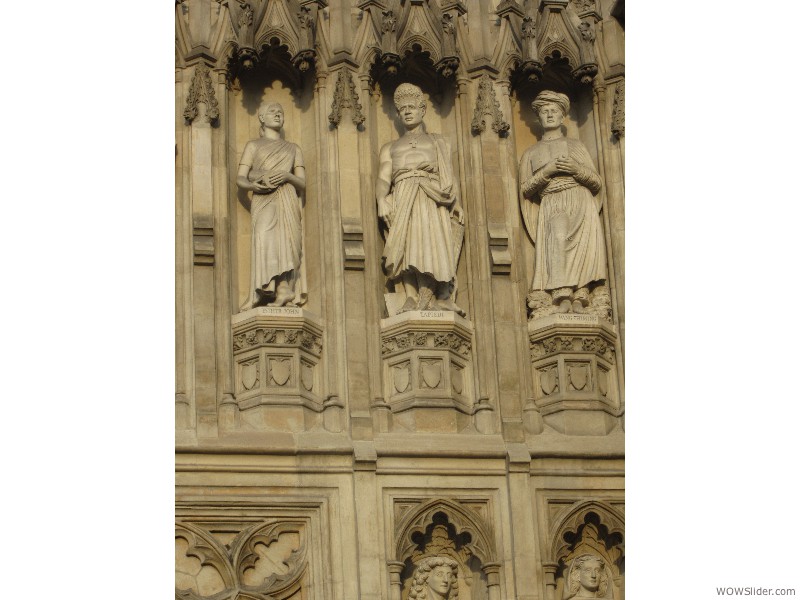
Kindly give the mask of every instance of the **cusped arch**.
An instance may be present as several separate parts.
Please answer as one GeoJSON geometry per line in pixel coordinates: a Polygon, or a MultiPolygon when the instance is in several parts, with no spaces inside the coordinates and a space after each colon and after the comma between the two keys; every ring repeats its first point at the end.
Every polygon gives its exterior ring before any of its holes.
{"type": "Polygon", "coordinates": [[[569,553],[569,542],[565,541],[565,535],[577,531],[586,521],[590,514],[596,514],[601,524],[608,530],[609,534],[618,535],[622,541],[619,545],[620,550],[624,552],[624,516],[620,511],[604,502],[593,499],[578,502],[571,506],[564,515],[554,522],[550,532],[549,562],[557,562],[565,558],[569,553]]]}
{"type": "Polygon", "coordinates": [[[439,498],[431,500],[412,510],[401,519],[396,526],[396,530],[394,554],[397,561],[403,562],[411,555],[416,544],[411,538],[420,535],[424,535],[427,527],[434,522],[434,517],[439,513],[443,513],[459,534],[469,534],[471,540],[465,544],[472,554],[484,564],[496,562],[496,548],[493,531],[488,524],[484,523],[477,514],[452,500],[439,498]]]}
{"type": "Polygon", "coordinates": [[[421,53],[428,53],[433,64],[438,63],[441,59],[441,49],[432,45],[427,37],[419,34],[412,34],[405,38],[399,48],[399,55],[403,56],[421,53]]]}

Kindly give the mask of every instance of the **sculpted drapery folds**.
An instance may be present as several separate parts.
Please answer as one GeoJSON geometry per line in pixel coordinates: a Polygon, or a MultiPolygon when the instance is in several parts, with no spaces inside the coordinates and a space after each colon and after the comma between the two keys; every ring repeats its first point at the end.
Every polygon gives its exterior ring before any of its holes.
{"type": "Polygon", "coordinates": [[[237,177],[237,186],[252,193],[251,215],[252,221],[251,265],[251,280],[249,296],[242,308],[246,310],[260,305],[277,306],[292,306],[304,303],[306,299],[304,272],[301,266],[303,230],[302,225],[302,202],[298,194],[305,190],[305,171],[302,153],[297,145],[281,139],[280,132],[284,123],[283,107],[276,103],[263,103],[258,109],[258,117],[261,123],[261,138],[247,143],[240,162],[237,177]]]}
{"type": "Polygon", "coordinates": [[[449,143],[440,135],[426,132],[423,120],[427,107],[421,88],[405,83],[398,87],[393,97],[406,133],[399,139],[383,146],[380,153],[380,169],[375,191],[378,204],[378,214],[389,229],[383,256],[387,276],[405,289],[405,301],[399,312],[414,310],[447,310],[465,314],[452,298],[458,257],[463,231],[463,220],[457,182],[454,177],[449,143]]]}
{"type": "Polygon", "coordinates": [[[586,148],[580,141],[564,137],[561,126],[569,110],[569,101],[566,95],[550,91],[542,91],[531,104],[545,131],[541,141],[524,152],[520,165],[520,201],[525,224],[535,246],[534,273],[528,303],[535,316],[555,312],[586,312],[591,290],[607,278],[605,242],[599,213],[601,205],[597,195],[601,188],[601,179],[586,148]]]}

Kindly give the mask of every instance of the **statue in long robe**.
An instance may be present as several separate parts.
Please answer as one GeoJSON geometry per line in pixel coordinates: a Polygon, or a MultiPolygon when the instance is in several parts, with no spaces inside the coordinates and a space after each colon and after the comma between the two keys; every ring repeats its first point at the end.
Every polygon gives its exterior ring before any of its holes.
{"type": "Polygon", "coordinates": [[[302,202],[299,195],[305,188],[305,172],[302,153],[297,145],[280,138],[280,131],[284,122],[283,109],[279,103],[263,103],[257,113],[261,122],[261,138],[247,143],[240,161],[236,184],[241,188],[253,192],[251,207],[252,231],[250,292],[242,311],[261,305],[274,306],[292,306],[304,303],[307,297],[302,265],[302,202]]]}
{"type": "Polygon", "coordinates": [[[600,216],[601,203],[597,196],[602,184],[588,151],[580,141],[564,137],[560,127],[569,109],[569,100],[565,95],[543,90],[532,103],[544,129],[543,139],[523,153],[520,165],[520,202],[525,225],[535,245],[535,263],[528,303],[535,316],[552,312],[586,312],[591,291],[607,279],[605,241],[600,216]]]}
{"type": "Polygon", "coordinates": [[[400,84],[395,93],[395,103],[406,132],[401,138],[384,146],[380,154],[380,169],[376,189],[379,215],[389,227],[383,256],[386,276],[401,283],[405,291],[405,301],[399,312],[414,310],[447,310],[465,314],[454,302],[453,295],[457,263],[463,237],[463,216],[460,205],[457,182],[454,178],[449,143],[440,135],[427,133],[423,121],[426,105],[422,90],[411,84],[400,84]]]}

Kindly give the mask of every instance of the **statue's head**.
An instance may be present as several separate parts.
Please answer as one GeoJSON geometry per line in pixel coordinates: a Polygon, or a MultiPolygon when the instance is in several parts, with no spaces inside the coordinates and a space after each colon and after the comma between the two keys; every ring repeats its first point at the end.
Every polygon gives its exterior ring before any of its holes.
{"type": "Polygon", "coordinates": [[[413,126],[419,124],[422,120],[426,111],[426,101],[423,92],[418,86],[408,83],[403,83],[398,86],[394,94],[394,102],[404,126],[413,126]]]}
{"type": "Polygon", "coordinates": [[[284,112],[281,104],[274,102],[264,102],[259,106],[258,113],[258,117],[263,127],[277,130],[281,129],[284,123],[284,112]]]}
{"type": "Polygon", "coordinates": [[[428,593],[429,589],[449,600],[457,600],[458,594],[458,563],[449,557],[438,556],[424,559],[418,563],[413,575],[409,596],[409,600],[432,600],[428,593]]]}
{"type": "Polygon", "coordinates": [[[537,95],[531,106],[545,129],[551,129],[560,126],[569,111],[570,105],[569,98],[564,94],[548,90],[544,90],[537,95]]]}
{"type": "Polygon", "coordinates": [[[605,566],[605,561],[601,558],[593,554],[584,554],[574,559],[570,568],[568,585],[569,587],[570,597],[575,596],[583,589],[594,594],[594,597],[602,598],[606,596],[608,581],[605,566]]]}

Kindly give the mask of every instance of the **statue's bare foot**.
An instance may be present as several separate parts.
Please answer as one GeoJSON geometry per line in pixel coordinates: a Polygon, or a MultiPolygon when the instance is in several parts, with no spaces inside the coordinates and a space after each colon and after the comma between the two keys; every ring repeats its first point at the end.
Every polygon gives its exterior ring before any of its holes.
{"type": "Polygon", "coordinates": [[[452,311],[462,317],[466,317],[466,312],[453,301],[453,300],[449,298],[447,299],[440,299],[436,301],[434,308],[442,310],[452,311]]]}
{"type": "Polygon", "coordinates": [[[581,300],[572,300],[572,312],[580,314],[582,314],[586,312],[585,308],[581,300]]]}
{"type": "Polygon", "coordinates": [[[410,311],[417,310],[417,301],[412,297],[408,297],[405,302],[401,308],[397,314],[410,311]]]}
{"type": "Polygon", "coordinates": [[[569,313],[571,310],[572,306],[572,302],[568,299],[564,299],[559,303],[558,308],[558,312],[561,313],[569,313]]]}

